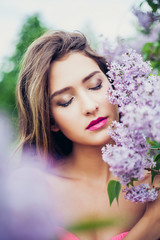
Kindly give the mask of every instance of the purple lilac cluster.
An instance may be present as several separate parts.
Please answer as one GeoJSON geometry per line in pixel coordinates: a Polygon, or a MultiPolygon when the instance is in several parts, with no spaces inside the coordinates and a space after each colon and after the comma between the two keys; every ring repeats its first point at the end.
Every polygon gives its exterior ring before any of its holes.
{"type": "Polygon", "coordinates": [[[125,126],[132,128],[134,132],[135,130],[140,131],[144,134],[145,138],[149,138],[156,141],[160,142],[160,135],[158,129],[160,129],[160,108],[159,110],[160,102],[160,94],[159,96],[160,88],[160,76],[156,76],[151,74],[151,68],[149,62],[143,62],[141,55],[137,54],[134,50],[129,49],[126,53],[122,55],[123,64],[121,64],[114,62],[110,65],[110,70],[107,74],[113,82],[114,88],[110,87],[107,93],[107,96],[112,104],[119,104],[119,110],[122,115],[121,119],[125,126]]]}
{"type": "Polygon", "coordinates": [[[107,144],[106,147],[102,147],[102,154],[103,160],[109,164],[110,165],[110,169],[114,175],[120,179],[121,184],[127,185],[130,181],[134,179],[138,179],[140,180],[144,178],[144,169],[149,167],[154,164],[152,159],[148,153],[149,147],[150,146],[146,144],[146,140],[144,136],[138,131],[134,131],[131,129],[123,125],[123,123],[119,123],[115,121],[111,126],[108,133],[112,138],[115,142],[115,145],[111,145],[107,144]]]}
{"type": "Polygon", "coordinates": [[[155,200],[158,196],[158,191],[154,188],[149,188],[151,187],[147,184],[141,184],[136,187],[127,188],[124,190],[122,191],[126,192],[125,197],[125,199],[131,200],[133,202],[140,202],[142,203],[147,202],[151,202],[155,200]]]}
{"type": "Polygon", "coordinates": [[[129,49],[126,53],[121,56],[121,59],[122,63],[120,64],[115,61],[111,62],[110,71],[106,73],[113,82],[114,80],[114,91],[112,87],[108,90],[107,98],[108,97],[111,103],[115,104],[119,104],[120,106],[129,104],[130,103],[136,103],[137,101],[137,96],[139,87],[145,80],[148,75],[151,71],[150,63],[148,62],[143,62],[141,55],[137,54],[135,50],[129,49]]]}
{"type": "Polygon", "coordinates": [[[157,21],[159,18],[159,16],[152,12],[144,12],[138,9],[134,8],[133,9],[133,13],[138,19],[138,21],[140,25],[141,26],[147,31],[148,31],[153,22],[157,21]]]}
{"type": "Polygon", "coordinates": [[[150,75],[139,88],[137,96],[137,102],[136,104],[132,103],[127,106],[122,106],[119,110],[126,113],[122,115],[122,120],[129,128],[136,129],[140,132],[142,132],[146,138],[160,142],[160,107],[159,109],[160,103],[160,76],[156,76],[150,75]]]}
{"type": "MultiPolygon", "coordinates": [[[[133,50],[129,49],[126,53],[122,55],[122,62],[121,64],[114,62],[111,64],[109,73],[107,73],[113,82],[114,91],[112,87],[107,91],[107,96],[112,104],[118,104],[121,115],[121,123],[113,122],[109,130],[109,134],[115,142],[115,145],[111,145],[107,144],[102,150],[102,154],[104,161],[110,165],[110,169],[114,175],[120,178],[120,182],[126,185],[135,180],[143,180],[145,168],[149,168],[155,165],[149,151],[150,145],[146,143],[146,139],[155,140],[160,142],[160,89],[160,77],[151,74],[151,68],[149,62],[143,62],[142,57],[133,50]]],[[[128,198],[132,195],[131,193],[128,198]]]]}

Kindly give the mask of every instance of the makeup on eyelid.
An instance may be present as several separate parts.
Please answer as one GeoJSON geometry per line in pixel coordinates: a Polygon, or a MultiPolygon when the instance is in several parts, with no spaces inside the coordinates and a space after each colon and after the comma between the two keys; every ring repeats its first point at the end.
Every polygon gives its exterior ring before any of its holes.
{"type": "MultiPolygon", "coordinates": [[[[65,102],[64,100],[64,102],[58,101],[57,104],[59,106],[66,107],[71,104],[71,103],[74,98],[73,95],[69,100],[65,102]]],[[[97,85],[92,87],[88,87],[88,90],[92,90],[95,91],[101,89],[102,85],[102,82],[101,79],[97,85]]]]}
{"type": "MultiPolygon", "coordinates": [[[[50,91],[51,95],[50,98],[52,101],[51,112],[58,127],[57,128],[69,139],[73,142],[73,146],[85,145],[90,146],[102,146],[111,139],[107,132],[108,127],[113,120],[118,120],[118,115],[117,106],[110,104],[106,97],[106,92],[110,85],[106,75],[102,72],[96,62],[80,53],[74,53],[59,61],[57,61],[52,65],[50,75],[50,91]]],[[[54,128],[51,130],[54,132],[54,128]]]]}

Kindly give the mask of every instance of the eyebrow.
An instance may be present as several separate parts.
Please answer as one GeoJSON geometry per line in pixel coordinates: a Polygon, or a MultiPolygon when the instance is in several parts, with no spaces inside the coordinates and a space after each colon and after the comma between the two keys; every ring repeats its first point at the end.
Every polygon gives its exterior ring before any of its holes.
{"type": "MultiPolygon", "coordinates": [[[[52,97],[54,97],[67,91],[71,89],[71,87],[66,87],[62,89],[55,92],[50,96],[50,100],[54,98],[52,97]]],[[[82,79],[82,83],[84,83],[98,73],[100,73],[100,71],[95,71],[91,73],[82,79]]]]}

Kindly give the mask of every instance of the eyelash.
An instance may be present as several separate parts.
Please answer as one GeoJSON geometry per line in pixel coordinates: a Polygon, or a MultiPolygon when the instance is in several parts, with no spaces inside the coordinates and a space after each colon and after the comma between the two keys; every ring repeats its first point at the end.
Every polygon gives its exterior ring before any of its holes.
{"type": "Polygon", "coordinates": [[[74,97],[72,97],[68,102],[64,103],[58,103],[58,105],[62,107],[66,107],[71,104],[72,101],[74,97]]]}
{"type": "MultiPolygon", "coordinates": [[[[58,103],[58,106],[65,107],[66,107],[70,105],[74,97],[72,97],[68,102],[64,103],[58,103]]],[[[98,84],[96,87],[90,88],[88,89],[90,90],[97,90],[101,89],[102,85],[102,83],[98,84]]]]}
{"type": "Polygon", "coordinates": [[[88,89],[90,90],[97,90],[101,89],[102,85],[102,83],[101,83],[95,87],[91,88],[88,89]]]}

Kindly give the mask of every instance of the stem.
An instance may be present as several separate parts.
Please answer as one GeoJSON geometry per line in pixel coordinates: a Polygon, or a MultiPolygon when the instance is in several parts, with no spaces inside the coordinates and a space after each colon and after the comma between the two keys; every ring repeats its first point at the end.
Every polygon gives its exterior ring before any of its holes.
{"type": "Polygon", "coordinates": [[[160,175],[160,170],[153,169],[149,168],[145,168],[145,170],[146,170],[157,173],[157,175],[160,175]]]}
{"type": "Polygon", "coordinates": [[[153,186],[154,189],[158,191],[160,190],[160,187],[157,187],[153,186]]]}
{"type": "Polygon", "coordinates": [[[150,150],[160,150],[160,148],[150,148],[150,150]]]}

